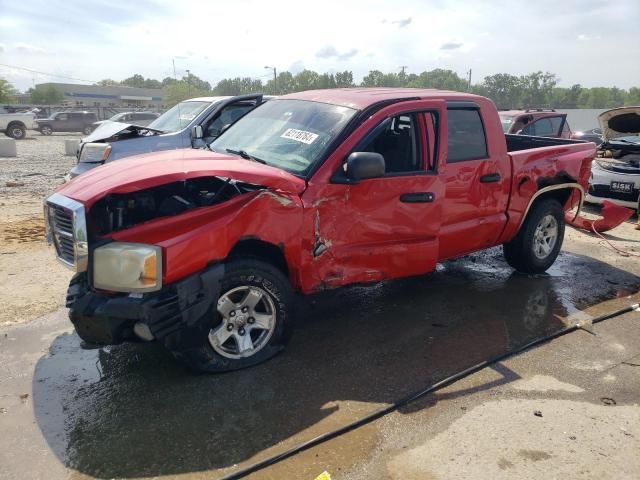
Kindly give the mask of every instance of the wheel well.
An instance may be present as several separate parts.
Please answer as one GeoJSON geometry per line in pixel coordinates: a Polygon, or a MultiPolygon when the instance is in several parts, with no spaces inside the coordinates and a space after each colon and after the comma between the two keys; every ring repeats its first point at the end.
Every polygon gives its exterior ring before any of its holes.
{"type": "Polygon", "coordinates": [[[282,248],[268,242],[259,239],[251,238],[247,239],[243,239],[236,243],[229,253],[228,258],[239,257],[252,257],[257,258],[278,268],[287,278],[289,274],[287,262],[282,248]]]}
{"type": "Polygon", "coordinates": [[[573,189],[569,187],[557,190],[553,190],[545,192],[538,196],[533,203],[537,203],[544,200],[551,199],[556,199],[563,207],[569,199],[573,192],[573,189]]]}
{"type": "Polygon", "coordinates": [[[11,127],[18,126],[26,129],[26,128],[25,124],[20,121],[14,121],[16,120],[12,121],[7,125],[7,129],[10,129],[11,127]]]}

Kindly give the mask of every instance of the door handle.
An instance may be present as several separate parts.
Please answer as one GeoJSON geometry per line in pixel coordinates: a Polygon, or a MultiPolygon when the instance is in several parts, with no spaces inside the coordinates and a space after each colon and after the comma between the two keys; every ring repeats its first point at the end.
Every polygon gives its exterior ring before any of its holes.
{"type": "Polygon", "coordinates": [[[400,196],[400,201],[406,203],[432,203],[435,199],[435,194],[431,192],[414,192],[412,193],[405,193],[400,196]]]}
{"type": "Polygon", "coordinates": [[[500,174],[496,172],[496,173],[487,174],[480,177],[480,182],[483,183],[493,183],[498,182],[502,179],[501,178],[500,174]]]}

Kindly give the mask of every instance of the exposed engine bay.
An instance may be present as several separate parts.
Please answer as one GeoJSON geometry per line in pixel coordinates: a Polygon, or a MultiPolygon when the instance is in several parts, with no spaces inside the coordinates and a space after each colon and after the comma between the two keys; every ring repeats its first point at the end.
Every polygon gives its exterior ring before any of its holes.
{"type": "Polygon", "coordinates": [[[210,177],[202,177],[163,185],[135,192],[123,194],[111,194],[98,201],[91,209],[89,216],[91,235],[100,236],[126,229],[154,219],[177,215],[195,208],[207,207],[225,202],[236,196],[264,189],[265,187],[236,181],[230,178],[210,177]]]}
{"type": "Polygon", "coordinates": [[[623,145],[619,143],[613,144],[605,141],[598,150],[596,161],[601,168],[614,172],[632,174],[640,174],[640,145],[623,145]]]}

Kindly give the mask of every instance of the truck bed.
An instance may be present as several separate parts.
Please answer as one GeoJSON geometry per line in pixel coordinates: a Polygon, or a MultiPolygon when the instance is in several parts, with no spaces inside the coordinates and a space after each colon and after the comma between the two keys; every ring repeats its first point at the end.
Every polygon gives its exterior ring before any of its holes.
{"type": "Polygon", "coordinates": [[[589,143],[581,140],[577,140],[558,138],[553,138],[532,136],[511,134],[505,134],[508,153],[529,149],[553,146],[559,146],[572,144],[589,143]]]}

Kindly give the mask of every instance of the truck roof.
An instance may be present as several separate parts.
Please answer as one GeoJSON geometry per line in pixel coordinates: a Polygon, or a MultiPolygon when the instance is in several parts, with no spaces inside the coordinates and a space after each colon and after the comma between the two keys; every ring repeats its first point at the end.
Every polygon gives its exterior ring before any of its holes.
{"type": "Polygon", "coordinates": [[[361,110],[383,101],[415,98],[424,99],[436,99],[466,101],[485,100],[485,98],[477,95],[444,90],[408,88],[368,88],[354,88],[311,90],[294,93],[279,97],[283,99],[297,99],[331,104],[353,108],[361,110]]]}

